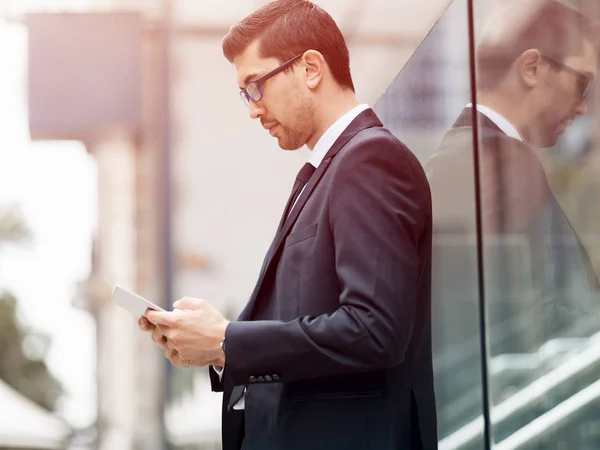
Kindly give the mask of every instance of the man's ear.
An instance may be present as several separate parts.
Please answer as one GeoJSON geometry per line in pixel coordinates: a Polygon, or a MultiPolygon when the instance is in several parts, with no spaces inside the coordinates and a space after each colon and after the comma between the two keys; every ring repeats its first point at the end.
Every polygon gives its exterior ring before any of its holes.
{"type": "Polygon", "coordinates": [[[522,53],[515,62],[516,69],[519,76],[523,83],[529,88],[534,88],[540,81],[540,75],[544,69],[542,64],[543,62],[543,57],[540,51],[536,49],[529,49],[522,53]]]}
{"type": "Polygon", "coordinates": [[[309,50],[304,53],[302,60],[303,61],[304,79],[309,89],[316,89],[323,79],[326,69],[326,63],[322,54],[315,50],[309,50]]]}

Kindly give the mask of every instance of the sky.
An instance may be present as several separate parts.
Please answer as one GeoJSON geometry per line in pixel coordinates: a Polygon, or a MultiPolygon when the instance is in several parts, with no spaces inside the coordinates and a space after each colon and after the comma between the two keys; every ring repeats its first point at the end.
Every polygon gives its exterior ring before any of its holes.
{"type": "Polygon", "coordinates": [[[74,426],[84,426],[93,423],[96,413],[95,394],[95,328],[93,318],[86,312],[72,306],[76,291],[76,283],[86,279],[90,271],[91,245],[96,223],[97,193],[96,170],[93,157],[88,155],[82,144],[77,142],[31,142],[28,134],[26,108],[26,33],[21,25],[7,25],[0,22],[0,57],[11,64],[3,64],[0,73],[0,184],[0,208],[15,206],[19,208],[33,236],[31,243],[25,246],[3,245],[0,249],[0,290],[9,289],[19,300],[19,316],[23,323],[34,330],[47,333],[53,341],[46,359],[50,370],[63,384],[68,394],[60,408],[60,414],[74,426]]]}

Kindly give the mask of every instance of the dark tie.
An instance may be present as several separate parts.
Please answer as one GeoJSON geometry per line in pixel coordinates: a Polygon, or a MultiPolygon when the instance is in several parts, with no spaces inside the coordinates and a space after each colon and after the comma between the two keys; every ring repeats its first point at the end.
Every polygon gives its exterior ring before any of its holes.
{"type": "Polygon", "coordinates": [[[289,215],[293,206],[298,198],[304,186],[306,185],[310,178],[317,169],[310,163],[306,163],[301,169],[298,174],[294,183],[291,194],[289,198],[279,224],[278,231],[282,229],[286,219],[289,215]]]}

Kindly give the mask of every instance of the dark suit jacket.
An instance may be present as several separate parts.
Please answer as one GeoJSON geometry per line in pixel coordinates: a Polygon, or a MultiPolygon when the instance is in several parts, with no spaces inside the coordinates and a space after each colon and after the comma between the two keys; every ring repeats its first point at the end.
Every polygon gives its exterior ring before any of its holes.
{"type": "Polygon", "coordinates": [[[211,370],[213,390],[224,390],[223,423],[223,449],[238,450],[245,434],[244,450],[340,449],[408,450],[437,448],[436,416],[433,385],[430,318],[431,200],[425,173],[414,155],[381,124],[372,109],[361,113],[340,136],[317,169],[269,250],[254,292],[238,320],[229,325],[226,335],[226,367],[222,384],[211,370]],[[247,385],[244,412],[231,409],[230,397],[233,386],[247,385]]]}

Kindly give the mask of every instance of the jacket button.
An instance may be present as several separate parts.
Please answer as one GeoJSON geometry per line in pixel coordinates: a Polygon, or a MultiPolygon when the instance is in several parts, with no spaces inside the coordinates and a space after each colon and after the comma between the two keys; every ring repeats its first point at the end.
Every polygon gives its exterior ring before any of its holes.
{"type": "Polygon", "coordinates": [[[262,376],[258,376],[257,379],[259,382],[265,382],[265,378],[262,376]]]}
{"type": "Polygon", "coordinates": [[[256,377],[252,376],[249,377],[249,382],[252,383],[256,383],[257,380],[256,377]]]}
{"type": "Polygon", "coordinates": [[[273,378],[269,375],[265,375],[264,380],[265,378],[265,381],[269,382],[273,381],[273,378]]]}

